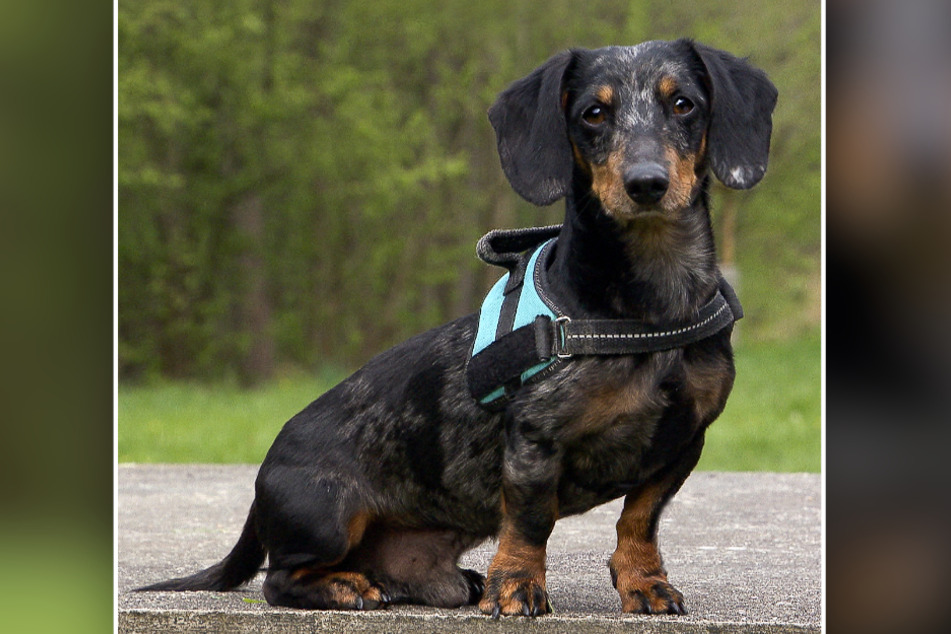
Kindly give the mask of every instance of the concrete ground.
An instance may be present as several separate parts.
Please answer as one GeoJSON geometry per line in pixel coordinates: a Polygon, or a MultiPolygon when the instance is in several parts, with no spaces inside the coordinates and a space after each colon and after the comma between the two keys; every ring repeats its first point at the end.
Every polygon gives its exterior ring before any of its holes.
{"type": "MultiPolygon", "coordinates": [[[[486,632],[600,633],[605,632],[688,633],[727,632],[766,633],[819,632],[821,628],[821,481],[816,474],[694,472],[666,510],[660,526],[660,545],[670,580],[686,597],[688,616],[636,616],[620,614],[620,601],[611,584],[606,562],[615,545],[614,525],[620,512],[620,500],[600,507],[586,514],[559,521],[549,543],[547,583],[555,613],[532,621],[521,617],[491,621],[473,607],[455,610],[399,606],[372,612],[314,612],[272,607],[263,602],[260,574],[246,588],[226,593],[132,593],[131,588],[193,572],[219,561],[235,543],[252,499],[256,466],[182,465],[119,465],[118,603],[120,632],[486,632]]],[[[489,542],[465,555],[461,564],[485,573],[496,544],[489,542]]]]}

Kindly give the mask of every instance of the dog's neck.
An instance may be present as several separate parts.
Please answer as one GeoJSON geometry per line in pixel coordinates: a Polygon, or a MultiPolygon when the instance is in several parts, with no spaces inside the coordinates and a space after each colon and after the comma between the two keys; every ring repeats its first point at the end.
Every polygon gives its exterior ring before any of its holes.
{"type": "Polygon", "coordinates": [[[612,219],[585,185],[576,182],[566,197],[566,217],[549,270],[550,283],[568,311],[600,317],[641,319],[657,323],[688,320],[715,294],[718,278],[705,183],[689,208],[682,210],[676,219],[660,213],[647,213],[619,222],[612,219]]]}

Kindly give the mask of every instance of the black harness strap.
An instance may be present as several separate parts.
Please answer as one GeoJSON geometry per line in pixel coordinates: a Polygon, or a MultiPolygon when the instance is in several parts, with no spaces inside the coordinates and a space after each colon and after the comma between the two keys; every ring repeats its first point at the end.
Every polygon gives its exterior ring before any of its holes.
{"type": "Polygon", "coordinates": [[[482,397],[502,386],[508,394],[522,386],[521,376],[524,371],[552,357],[552,321],[546,317],[538,316],[533,324],[513,330],[499,338],[478,354],[469,359],[467,370],[467,377],[471,393],[478,398],[482,397]]]}
{"type": "Polygon", "coordinates": [[[552,323],[554,330],[552,354],[564,359],[575,355],[620,355],[652,352],[682,347],[709,337],[741,318],[744,313],[732,288],[721,276],[717,293],[699,312],[698,317],[689,323],[659,327],[635,320],[571,319],[563,316],[552,323]]]}

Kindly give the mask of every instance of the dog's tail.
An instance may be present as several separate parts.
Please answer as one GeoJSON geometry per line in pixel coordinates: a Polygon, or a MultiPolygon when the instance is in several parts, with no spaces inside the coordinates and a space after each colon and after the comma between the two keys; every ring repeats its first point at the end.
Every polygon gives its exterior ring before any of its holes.
{"type": "Polygon", "coordinates": [[[228,555],[220,562],[191,576],[164,581],[136,589],[136,591],[223,591],[232,589],[250,580],[258,571],[266,556],[266,551],[257,534],[256,523],[255,504],[252,503],[245,525],[236,544],[228,555]]]}

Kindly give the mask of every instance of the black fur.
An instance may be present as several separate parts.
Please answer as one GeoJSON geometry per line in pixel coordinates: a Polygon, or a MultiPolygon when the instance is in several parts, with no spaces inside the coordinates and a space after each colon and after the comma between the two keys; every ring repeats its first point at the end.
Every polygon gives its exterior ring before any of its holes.
{"type": "Polygon", "coordinates": [[[505,134],[497,135],[498,149],[503,169],[512,187],[524,198],[537,205],[551,204],[565,195],[572,170],[571,149],[566,135],[552,132],[564,130],[564,117],[560,104],[563,77],[574,56],[569,51],[556,55],[526,77],[513,83],[487,111],[490,121],[496,130],[506,130],[505,134]]]}
{"type": "MultiPolygon", "coordinates": [[[[256,497],[238,545],[223,562],[193,576],[148,587],[153,590],[224,590],[251,579],[267,552],[269,564],[264,590],[269,603],[309,608],[370,608],[401,601],[451,607],[477,601],[486,615],[540,615],[550,610],[544,580],[545,545],[555,521],[624,495],[626,503],[609,569],[626,611],[684,613],[683,596],[668,583],[655,542],[659,513],[698,461],[705,428],[720,414],[732,385],[734,373],[729,329],[683,349],[619,357],[580,357],[561,362],[549,379],[521,389],[501,413],[489,413],[472,399],[465,383],[465,368],[478,318],[470,315],[415,337],[383,353],[286,423],[263,462],[256,483],[256,497]],[[461,552],[495,535],[500,545],[487,577],[456,567],[461,552]]],[[[636,46],[560,53],[502,93],[488,114],[497,134],[502,167],[517,192],[540,205],[566,196],[566,218],[548,269],[553,291],[565,309],[595,316],[637,318],[659,323],[688,320],[716,291],[717,276],[708,208],[708,167],[730,187],[750,187],[764,175],[776,91],[762,72],[723,52],[682,40],[636,46]]]]}
{"type": "Polygon", "coordinates": [[[747,190],[757,184],[766,173],[772,126],[771,115],[777,100],[777,90],[762,71],[738,60],[727,53],[694,43],[694,48],[701,58],[708,72],[713,107],[710,128],[710,140],[712,168],[717,177],[728,187],[747,190]]]}

